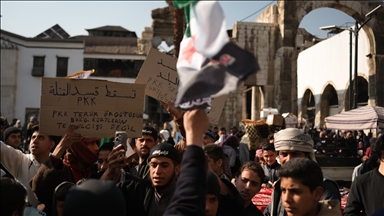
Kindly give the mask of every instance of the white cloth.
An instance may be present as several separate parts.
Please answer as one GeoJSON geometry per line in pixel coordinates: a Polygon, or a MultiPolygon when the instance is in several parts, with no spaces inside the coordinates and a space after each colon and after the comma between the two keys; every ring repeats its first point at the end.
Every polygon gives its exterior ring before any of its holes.
{"type": "Polygon", "coordinates": [[[40,165],[37,161],[32,154],[25,154],[18,150],[17,150],[10,146],[8,146],[4,143],[0,141],[0,161],[3,165],[15,179],[17,179],[26,189],[27,187],[28,196],[27,198],[29,203],[34,207],[37,207],[38,202],[30,188],[28,183],[35,175],[40,167],[40,165]]]}
{"type": "Polygon", "coordinates": [[[167,142],[169,137],[170,137],[169,132],[168,130],[161,130],[160,133],[163,137],[163,142],[167,142]]]}
{"type": "Polygon", "coordinates": [[[286,150],[297,151],[305,152],[309,153],[310,159],[316,162],[314,151],[314,143],[312,139],[309,135],[303,133],[303,132],[296,128],[286,128],[288,129],[281,130],[278,132],[274,134],[274,142],[275,150],[278,151],[282,151],[286,150]]]}

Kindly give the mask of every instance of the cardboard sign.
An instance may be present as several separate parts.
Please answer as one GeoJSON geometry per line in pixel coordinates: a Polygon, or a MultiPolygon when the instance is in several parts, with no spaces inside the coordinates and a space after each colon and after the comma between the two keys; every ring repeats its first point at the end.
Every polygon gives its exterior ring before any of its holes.
{"type": "Polygon", "coordinates": [[[176,66],[176,59],[155,49],[151,49],[145,61],[142,66],[138,75],[135,81],[135,84],[145,84],[145,94],[152,97],[156,99],[167,103],[175,101],[179,86],[179,81],[176,66]]]}
{"type": "MultiPolygon", "coordinates": [[[[176,66],[177,60],[170,56],[155,49],[151,49],[144,63],[141,68],[139,73],[136,79],[135,84],[145,84],[145,94],[163,102],[175,102],[179,86],[179,81],[176,66]]],[[[212,105],[211,110],[207,112],[209,119],[212,124],[218,124],[219,119],[223,109],[227,96],[228,95],[212,98],[212,105]]]]}
{"type": "Polygon", "coordinates": [[[211,110],[207,111],[207,114],[211,124],[217,125],[219,121],[220,117],[224,107],[226,99],[227,99],[228,95],[223,95],[225,96],[213,97],[211,99],[211,106],[212,104],[211,110]]]}
{"type": "Polygon", "coordinates": [[[86,137],[113,137],[116,131],[126,131],[129,137],[140,137],[143,121],[144,85],[134,84],[119,83],[102,80],[75,79],[55,78],[42,78],[40,118],[40,132],[44,134],[62,136],[71,125],[76,125],[79,127],[74,131],[81,134],[86,137]]]}

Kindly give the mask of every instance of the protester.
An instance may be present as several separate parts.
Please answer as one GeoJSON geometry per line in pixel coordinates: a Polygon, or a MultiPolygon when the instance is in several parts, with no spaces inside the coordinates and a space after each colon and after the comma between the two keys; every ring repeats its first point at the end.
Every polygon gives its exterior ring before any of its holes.
{"type": "MultiPolygon", "coordinates": [[[[293,158],[308,158],[316,162],[314,151],[313,146],[314,148],[313,140],[309,135],[305,134],[300,130],[296,128],[288,128],[278,132],[274,134],[275,143],[274,141],[275,149],[278,153],[280,159],[280,163],[283,168],[284,164],[293,158]]],[[[286,213],[283,206],[281,202],[281,196],[280,181],[278,180],[274,186],[274,190],[272,195],[271,202],[265,210],[264,212],[265,216],[282,216],[286,213]]],[[[341,199],[338,186],[336,182],[327,178],[323,178],[323,185],[324,191],[321,200],[335,199],[340,201],[341,199]]]]}
{"type": "Polygon", "coordinates": [[[281,167],[279,163],[277,162],[276,157],[277,156],[275,150],[274,145],[269,144],[265,144],[262,149],[262,154],[265,161],[265,163],[262,167],[264,171],[265,176],[266,176],[263,182],[262,186],[265,187],[271,188],[278,179],[278,171],[281,167]]]}
{"type": "Polygon", "coordinates": [[[377,157],[380,164],[378,168],[356,177],[356,178],[352,183],[346,206],[344,210],[344,216],[361,215],[372,215],[384,206],[384,200],[383,196],[384,192],[384,187],[382,186],[384,181],[384,135],[381,135],[377,140],[372,150],[372,157],[375,156],[377,157]]]}
{"type": "MultiPolygon", "coordinates": [[[[101,216],[109,215],[118,216],[122,216],[127,215],[123,196],[120,190],[116,187],[114,182],[110,181],[106,181],[91,179],[86,181],[79,185],[73,187],[69,192],[66,198],[64,207],[63,212],[63,216],[86,216],[84,215],[101,216]]],[[[131,216],[131,213],[127,214],[131,216]]]]}
{"type": "Polygon", "coordinates": [[[44,211],[48,215],[52,215],[52,198],[56,187],[61,183],[65,181],[71,182],[75,184],[81,179],[90,177],[92,174],[97,172],[97,167],[94,165],[98,157],[97,153],[100,140],[97,138],[84,138],[79,134],[74,132],[77,126],[72,126],[67,131],[49,158],[44,162],[35,176],[31,180],[29,184],[41,204],[42,203],[46,205],[44,211]],[[62,158],[64,154],[64,158],[62,158]]]}
{"type": "Polygon", "coordinates": [[[98,164],[98,171],[105,171],[108,167],[108,157],[112,150],[114,146],[114,143],[112,142],[107,142],[109,143],[105,143],[99,148],[97,164],[98,164]]]}
{"type": "Polygon", "coordinates": [[[166,216],[191,216],[206,215],[206,194],[207,194],[205,157],[203,149],[202,150],[203,144],[202,138],[209,126],[209,120],[207,114],[202,110],[193,110],[185,113],[184,118],[184,126],[186,133],[186,148],[181,165],[181,170],[189,170],[181,172],[178,181],[177,180],[175,191],[171,202],[164,214],[166,216]]]}
{"type": "MultiPolygon", "coordinates": [[[[152,148],[147,159],[149,168],[150,179],[145,178],[143,179],[136,177],[126,172],[125,181],[119,182],[118,186],[123,193],[127,209],[127,215],[162,215],[169,204],[175,188],[175,182],[180,170],[180,155],[174,147],[173,145],[166,143],[161,143],[152,148]]],[[[108,159],[109,165],[107,169],[101,178],[104,180],[113,180],[116,182],[120,181],[114,177],[119,174],[120,170],[127,165],[127,158],[119,156],[124,152],[121,144],[113,149],[108,159]]]]}
{"type": "Polygon", "coordinates": [[[255,162],[251,161],[246,163],[240,168],[238,176],[236,177],[235,184],[237,189],[240,193],[244,201],[244,207],[243,212],[239,215],[246,216],[262,216],[263,214],[252,202],[252,198],[260,191],[262,183],[265,177],[264,172],[261,166],[255,162]]]}
{"type": "Polygon", "coordinates": [[[229,157],[229,164],[231,168],[232,177],[233,176],[234,176],[237,171],[241,165],[240,166],[240,161],[238,157],[237,156],[237,149],[239,145],[237,138],[234,136],[230,136],[226,138],[220,145],[223,149],[224,153],[229,157]]]}
{"type": "Polygon", "coordinates": [[[161,141],[160,141],[161,143],[164,142],[174,145],[175,143],[173,139],[170,135],[170,132],[167,130],[161,130],[159,133],[161,141]]]}
{"type": "Polygon", "coordinates": [[[158,138],[157,131],[152,127],[147,126],[142,129],[142,135],[141,137],[136,139],[136,143],[137,153],[139,157],[139,160],[133,160],[131,165],[130,166],[130,170],[132,175],[142,179],[148,178],[149,180],[149,167],[147,164],[147,159],[152,148],[152,147],[156,145],[158,141],[158,138]]]}
{"type": "Polygon", "coordinates": [[[221,143],[228,137],[227,132],[225,127],[221,127],[218,133],[219,137],[219,139],[214,143],[219,144],[221,143]]]}
{"type": "Polygon", "coordinates": [[[4,134],[5,129],[9,127],[7,119],[5,116],[0,116],[0,141],[4,141],[3,136],[3,132],[4,134]]]}
{"type": "Polygon", "coordinates": [[[212,133],[209,129],[204,135],[203,137],[203,141],[204,145],[213,144],[215,141],[215,137],[213,133],[213,131],[212,133]]]}
{"type": "Polygon", "coordinates": [[[295,158],[285,163],[281,169],[279,175],[280,175],[281,199],[288,216],[301,216],[305,215],[322,216],[336,216],[341,215],[340,204],[339,200],[329,200],[319,203],[323,193],[323,176],[321,168],[316,162],[306,158],[295,158]]]}
{"type": "Polygon", "coordinates": [[[15,127],[9,127],[4,131],[3,135],[5,144],[6,144],[14,148],[15,149],[19,150],[23,152],[25,151],[20,147],[20,146],[22,139],[22,131],[15,127]]]}
{"type": "Polygon", "coordinates": [[[36,125],[38,125],[38,118],[36,116],[32,116],[30,119],[30,121],[27,126],[27,143],[29,144],[31,140],[31,137],[33,132],[32,128],[36,125]]]}
{"type": "Polygon", "coordinates": [[[213,172],[208,171],[207,174],[206,198],[205,209],[205,216],[216,216],[219,208],[220,187],[217,177],[213,172]]]}
{"type": "Polygon", "coordinates": [[[51,149],[54,148],[55,144],[53,137],[45,135],[39,133],[39,126],[32,127],[33,133],[31,139],[31,143],[30,147],[31,153],[29,154],[23,154],[22,152],[4,144],[3,142],[0,142],[1,147],[0,148],[0,162],[4,165],[5,169],[9,171],[12,176],[27,188],[28,194],[28,201],[33,207],[37,207],[38,202],[34,195],[32,191],[28,186],[28,183],[33,176],[37,173],[41,165],[49,156],[51,149]]]}
{"type": "Polygon", "coordinates": [[[219,129],[216,125],[213,129],[214,139],[215,137],[215,143],[219,138],[219,129]]]}
{"type": "Polygon", "coordinates": [[[66,197],[69,192],[69,191],[75,184],[71,182],[64,181],[55,188],[53,200],[53,216],[63,216],[63,211],[66,198],[66,197]]]}
{"type": "Polygon", "coordinates": [[[357,143],[355,139],[353,137],[353,132],[351,131],[346,131],[342,140],[341,141],[341,145],[342,149],[339,150],[339,153],[341,153],[346,157],[356,157],[357,155],[357,143]]]}
{"type": "Polygon", "coordinates": [[[240,164],[242,165],[249,161],[250,161],[250,154],[248,142],[248,135],[246,134],[242,131],[238,131],[236,134],[237,139],[238,137],[239,145],[239,156],[240,164]]]}
{"type": "Polygon", "coordinates": [[[238,131],[237,127],[234,126],[231,128],[230,129],[231,134],[229,135],[235,135],[238,131]]]}
{"type": "Polygon", "coordinates": [[[215,144],[209,144],[204,146],[204,151],[207,157],[207,161],[210,168],[218,177],[230,181],[230,176],[228,176],[224,173],[223,168],[224,153],[222,148],[219,146],[215,144]]]}
{"type": "Polygon", "coordinates": [[[0,180],[0,215],[3,216],[20,216],[24,215],[24,210],[26,205],[27,191],[24,186],[14,179],[3,177],[1,177],[0,180]]]}
{"type": "Polygon", "coordinates": [[[263,150],[261,149],[257,149],[255,155],[255,162],[259,163],[261,165],[265,165],[265,161],[263,155],[263,150]]]}
{"type": "Polygon", "coordinates": [[[269,134],[267,138],[268,142],[268,143],[273,145],[274,143],[274,133],[270,134],[269,134]]]}

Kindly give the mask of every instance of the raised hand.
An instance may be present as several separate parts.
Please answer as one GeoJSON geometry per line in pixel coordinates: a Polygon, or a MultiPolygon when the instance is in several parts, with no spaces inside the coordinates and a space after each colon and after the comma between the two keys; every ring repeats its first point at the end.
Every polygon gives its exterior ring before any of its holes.
{"type": "Polygon", "coordinates": [[[75,133],[74,132],[75,129],[77,129],[77,126],[71,126],[66,132],[63,136],[59,143],[52,154],[52,156],[56,158],[61,159],[61,158],[65,152],[73,143],[78,142],[80,141],[82,137],[81,134],[75,133]]]}
{"type": "Polygon", "coordinates": [[[187,111],[184,115],[184,123],[183,123],[186,133],[186,144],[189,145],[197,145],[201,147],[203,146],[203,137],[205,133],[208,129],[210,125],[209,119],[205,111],[200,109],[196,109],[196,110],[187,111]]]}
{"type": "Polygon", "coordinates": [[[118,146],[114,147],[108,157],[108,167],[100,179],[103,180],[114,180],[117,184],[120,180],[120,174],[121,176],[120,170],[126,166],[128,166],[127,159],[125,156],[125,151],[122,145],[120,143],[118,146]]]}

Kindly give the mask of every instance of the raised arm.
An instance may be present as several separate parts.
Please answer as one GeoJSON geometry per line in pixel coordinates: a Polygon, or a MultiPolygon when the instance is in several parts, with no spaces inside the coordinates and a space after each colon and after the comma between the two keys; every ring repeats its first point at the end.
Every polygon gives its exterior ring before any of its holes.
{"type": "Polygon", "coordinates": [[[209,126],[209,121],[206,113],[202,110],[192,110],[194,111],[189,111],[184,114],[184,126],[186,133],[186,139],[187,147],[182,160],[181,167],[181,172],[176,184],[176,188],[171,203],[168,207],[164,215],[169,216],[186,216],[205,215],[206,185],[206,176],[205,155],[202,148],[203,144],[203,136],[209,126]]]}

